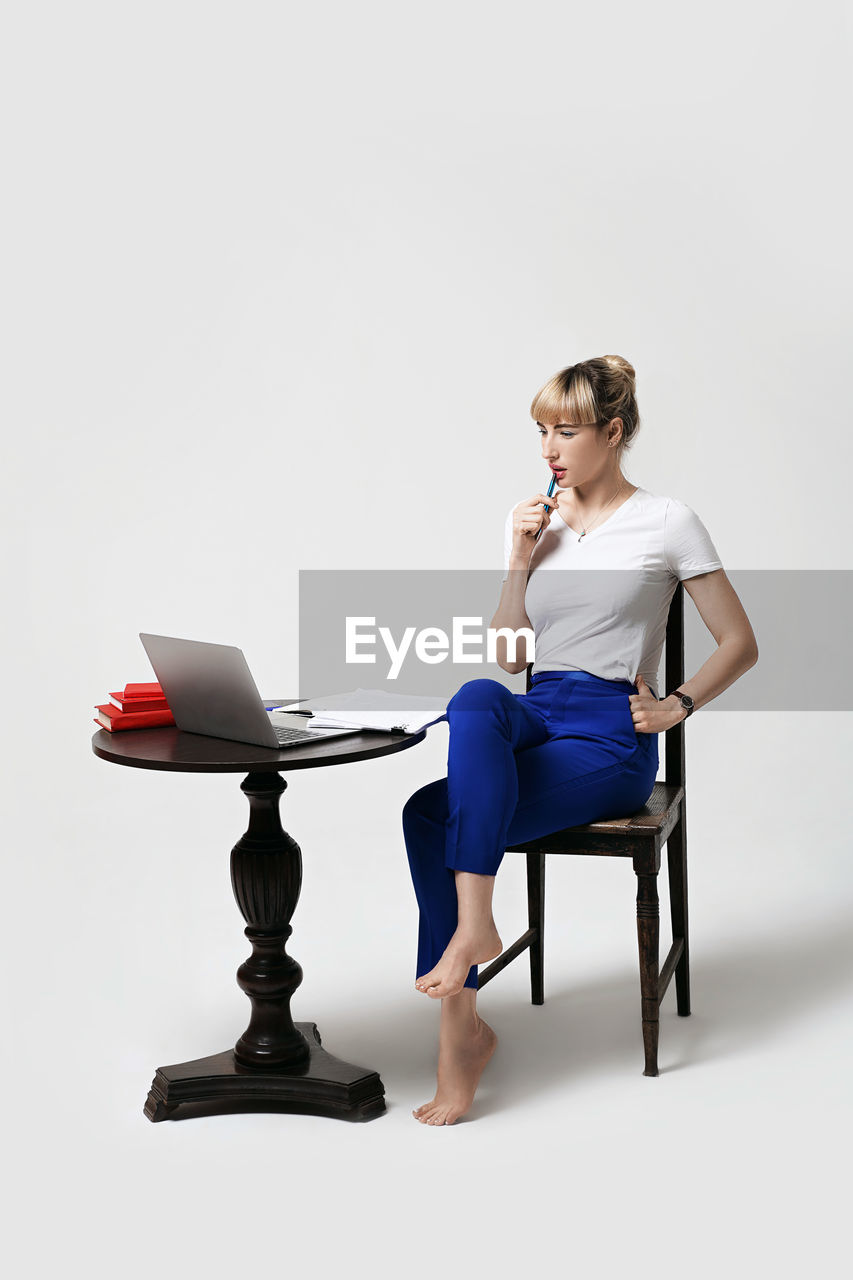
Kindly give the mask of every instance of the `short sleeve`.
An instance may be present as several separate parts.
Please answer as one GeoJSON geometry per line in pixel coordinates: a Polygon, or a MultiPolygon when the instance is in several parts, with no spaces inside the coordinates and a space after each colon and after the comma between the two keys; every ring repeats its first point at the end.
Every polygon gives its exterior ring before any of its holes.
{"type": "Polygon", "coordinates": [[[513,519],[514,507],[509,510],[505,523],[504,544],[504,581],[508,577],[513,538],[513,519]]]}
{"type": "Polygon", "coordinates": [[[666,565],[677,579],[683,581],[698,574],[724,568],[706,528],[696,513],[687,505],[676,499],[669,499],[665,516],[664,543],[666,565]]]}

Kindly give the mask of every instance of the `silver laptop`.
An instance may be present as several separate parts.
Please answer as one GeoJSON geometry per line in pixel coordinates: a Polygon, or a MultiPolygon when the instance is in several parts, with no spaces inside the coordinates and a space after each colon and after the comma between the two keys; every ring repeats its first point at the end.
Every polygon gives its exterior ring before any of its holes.
{"type": "Polygon", "coordinates": [[[361,732],[359,728],[311,728],[310,718],[302,715],[267,711],[241,650],[236,647],[144,633],[140,633],[141,640],[179,729],[198,734],[250,743],[278,750],[330,737],[361,732]]]}

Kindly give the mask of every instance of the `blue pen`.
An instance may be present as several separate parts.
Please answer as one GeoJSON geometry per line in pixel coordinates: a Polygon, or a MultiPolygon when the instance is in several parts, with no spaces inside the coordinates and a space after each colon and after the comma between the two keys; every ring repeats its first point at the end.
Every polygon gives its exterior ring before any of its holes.
{"type": "MultiPolygon", "coordinates": [[[[551,480],[547,492],[546,496],[550,497],[553,495],[557,482],[557,477],[556,473],[552,472],[551,480]]],[[[544,523],[539,529],[534,536],[534,542],[538,540],[544,526],[544,523]]]]}

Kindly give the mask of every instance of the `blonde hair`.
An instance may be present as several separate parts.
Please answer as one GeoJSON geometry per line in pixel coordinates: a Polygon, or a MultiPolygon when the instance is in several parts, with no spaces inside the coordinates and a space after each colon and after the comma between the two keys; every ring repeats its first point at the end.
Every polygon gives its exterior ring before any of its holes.
{"type": "Polygon", "coordinates": [[[607,355],[580,362],[563,369],[549,380],[534,397],[530,412],[535,421],[552,426],[561,423],[601,423],[597,430],[602,431],[616,416],[622,420],[622,433],[617,449],[617,454],[630,447],[640,428],[640,420],[635,393],[635,370],[628,361],[617,355],[607,355]]]}

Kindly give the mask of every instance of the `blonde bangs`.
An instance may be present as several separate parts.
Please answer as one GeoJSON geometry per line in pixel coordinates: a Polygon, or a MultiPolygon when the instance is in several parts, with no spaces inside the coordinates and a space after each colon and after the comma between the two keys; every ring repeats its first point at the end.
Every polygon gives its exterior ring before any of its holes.
{"type": "Polygon", "coordinates": [[[595,422],[599,415],[593,392],[587,377],[574,365],[551,378],[538,392],[531,405],[531,415],[536,422],[552,426],[564,423],[584,424],[595,422]]]}

